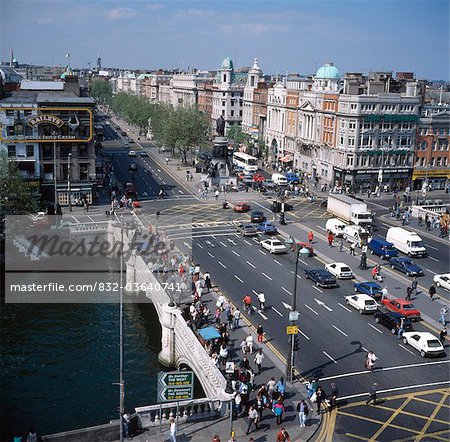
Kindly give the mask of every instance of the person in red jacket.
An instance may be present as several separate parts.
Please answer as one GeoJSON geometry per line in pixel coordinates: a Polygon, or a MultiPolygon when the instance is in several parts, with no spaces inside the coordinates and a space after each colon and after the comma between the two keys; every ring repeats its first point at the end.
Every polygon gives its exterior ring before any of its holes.
{"type": "Polygon", "coordinates": [[[277,434],[276,438],[276,442],[290,442],[291,440],[289,435],[285,429],[286,428],[281,428],[281,429],[277,434]]]}
{"type": "Polygon", "coordinates": [[[313,242],[314,235],[313,234],[312,230],[310,230],[308,234],[308,240],[311,245],[313,242]]]}
{"type": "Polygon", "coordinates": [[[332,232],[330,231],[328,234],[327,240],[328,239],[329,248],[332,248],[333,243],[334,239],[334,236],[332,232]]]}

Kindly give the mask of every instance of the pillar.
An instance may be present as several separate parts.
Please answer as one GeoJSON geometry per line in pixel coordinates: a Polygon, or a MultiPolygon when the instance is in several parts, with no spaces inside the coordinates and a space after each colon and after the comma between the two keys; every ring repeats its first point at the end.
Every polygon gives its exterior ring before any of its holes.
{"type": "Polygon", "coordinates": [[[174,367],[176,358],[175,353],[175,341],[174,324],[176,320],[175,314],[174,314],[177,308],[175,304],[172,306],[168,304],[163,304],[161,311],[160,322],[162,330],[162,348],[158,356],[158,359],[161,364],[168,367],[174,367]]]}
{"type": "MultiPolygon", "coordinates": [[[[124,258],[129,260],[125,261],[126,267],[126,284],[123,290],[128,293],[132,293],[136,291],[134,290],[136,279],[136,269],[135,265],[136,261],[136,249],[131,250],[129,249],[124,252],[124,258]]],[[[124,242],[126,241],[124,237],[124,242]]]]}

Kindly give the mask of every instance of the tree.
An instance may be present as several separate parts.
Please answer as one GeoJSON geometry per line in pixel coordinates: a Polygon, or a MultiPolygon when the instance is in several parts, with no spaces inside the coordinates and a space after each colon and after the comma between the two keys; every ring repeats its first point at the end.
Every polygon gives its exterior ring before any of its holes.
{"type": "Polygon", "coordinates": [[[94,80],[92,83],[91,95],[100,103],[109,104],[112,98],[112,87],[109,81],[98,80],[94,80]]]}
{"type": "Polygon", "coordinates": [[[242,127],[239,125],[234,125],[229,128],[227,132],[227,137],[235,142],[235,143],[240,144],[248,144],[249,137],[248,134],[247,134],[242,131],[242,127]]]}

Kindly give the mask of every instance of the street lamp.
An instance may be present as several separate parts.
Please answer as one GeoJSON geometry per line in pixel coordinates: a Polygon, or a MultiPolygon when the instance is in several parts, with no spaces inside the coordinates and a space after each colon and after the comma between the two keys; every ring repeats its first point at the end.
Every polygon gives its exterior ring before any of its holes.
{"type": "Polygon", "coordinates": [[[71,163],[72,153],[69,153],[68,156],[68,193],[69,207],[69,211],[72,212],[71,192],[71,163]]]}

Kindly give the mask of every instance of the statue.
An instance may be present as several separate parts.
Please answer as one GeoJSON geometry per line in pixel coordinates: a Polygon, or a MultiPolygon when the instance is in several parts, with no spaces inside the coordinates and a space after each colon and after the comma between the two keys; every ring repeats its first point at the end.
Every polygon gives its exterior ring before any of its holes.
{"type": "Polygon", "coordinates": [[[224,136],[225,126],[225,121],[223,117],[221,115],[216,121],[216,129],[218,136],[224,136]]]}

